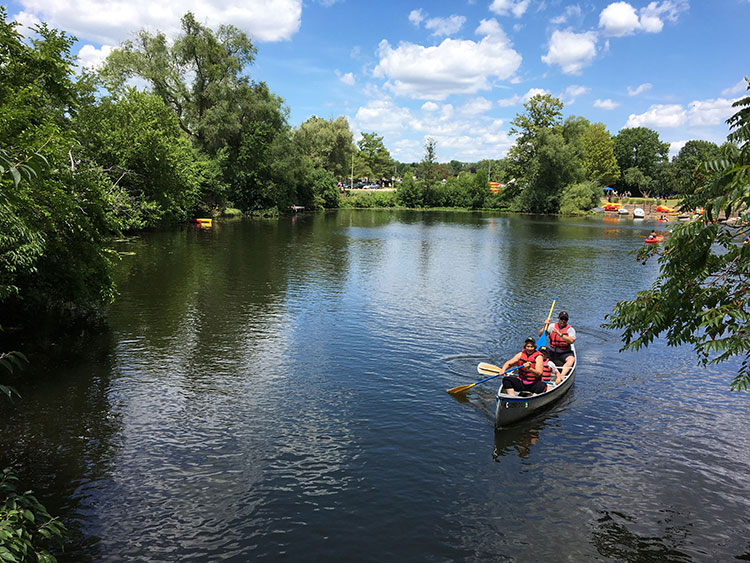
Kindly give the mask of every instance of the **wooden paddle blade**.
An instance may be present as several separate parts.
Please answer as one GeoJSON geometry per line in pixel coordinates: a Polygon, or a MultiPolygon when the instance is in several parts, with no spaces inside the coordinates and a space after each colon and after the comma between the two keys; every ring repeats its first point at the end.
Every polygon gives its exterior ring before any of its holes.
{"type": "Polygon", "coordinates": [[[450,394],[459,394],[464,393],[474,386],[476,384],[471,384],[459,386],[448,390],[446,391],[450,394]]]}
{"type": "Polygon", "coordinates": [[[485,374],[498,374],[503,373],[503,369],[495,365],[483,362],[480,362],[477,367],[477,372],[485,374]]]}

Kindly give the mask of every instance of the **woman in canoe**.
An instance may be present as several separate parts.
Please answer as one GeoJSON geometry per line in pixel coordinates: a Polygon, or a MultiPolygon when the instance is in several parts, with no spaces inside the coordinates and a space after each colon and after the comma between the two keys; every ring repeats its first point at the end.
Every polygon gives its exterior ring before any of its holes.
{"type": "Polygon", "coordinates": [[[535,394],[545,393],[547,387],[546,382],[543,381],[542,377],[544,370],[544,360],[542,354],[536,350],[536,342],[533,337],[529,337],[525,340],[523,350],[517,354],[503,365],[502,371],[505,372],[511,367],[522,366],[517,370],[516,375],[508,375],[503,378],[502,385],[502,393],[510,395],[514,395],[518,392],[526,391],[535,394]]]}

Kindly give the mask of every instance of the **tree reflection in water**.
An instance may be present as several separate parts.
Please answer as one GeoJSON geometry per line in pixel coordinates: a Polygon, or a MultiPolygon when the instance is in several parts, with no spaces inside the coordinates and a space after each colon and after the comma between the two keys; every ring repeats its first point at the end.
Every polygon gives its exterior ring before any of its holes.
{"type": "Polygon", "coordinates": [[[620,561],[646,563],[685,562],[694,560],[691,556],[677,548],[680,544],[690,541],[685,539],[690,537],[690,531],[682,526],[675,526],[671,521],[673,515],[667,515],[661,523],[664,527],[664,537],[649,536],[636,533],[629,528],[637,525],[636,519],[615,511],[602,511],[602,516],[596,520],[596,526],[592,532],[591,543],[602,556],[620,561]]]}

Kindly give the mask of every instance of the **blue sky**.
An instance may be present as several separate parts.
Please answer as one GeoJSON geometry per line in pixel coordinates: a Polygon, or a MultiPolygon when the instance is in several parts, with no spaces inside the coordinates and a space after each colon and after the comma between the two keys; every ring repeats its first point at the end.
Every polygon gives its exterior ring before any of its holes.
{"type": "Polygon", "coordinates": [[[732,114],[731,103],[746,93],[743,76],[750,76],[747,26],[750,21],[750,0],[669,0],[650,2],[577,2],[542,0],[489,0],[430,2],[331,0],[190,0],[180,3],[156,3],[151,0],[20,0],[6,4],[10,17],[27,26],[40,20],[79,37],[75,48],[82,65],[94,65],[115,46],[142,28],[176,34],[181,16],[187,9],[213,28],[228,22],[250,34],[259,50],[249,74],[283,97],[290,111],[290,123],[296,126],[314,114],[323,118],[346,116],[356,137],[363,131],[379,133],[394,158],[406,162],[421,160],[426,136],[436,139],[439,161],[503,158],[513,142],[509,124],[531,94],[544,91],[564,100],[564,116],[576,115],[604,123],[613,135],[624,127],[645,126],[656,130],[674,155],[685,142],[694,138],[723,143],[728,131],[724,121],[732,114]]]}

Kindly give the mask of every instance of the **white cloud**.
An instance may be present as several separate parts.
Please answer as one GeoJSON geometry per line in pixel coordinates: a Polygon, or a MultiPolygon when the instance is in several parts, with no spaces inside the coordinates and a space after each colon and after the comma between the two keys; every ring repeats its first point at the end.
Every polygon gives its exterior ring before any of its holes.
{"type": "Polygon", "coordinates": [[[425,28],[433,31],[432,35],[439,36],[446,36],[451,35],[459,31],[467,19],[464,16],[452,15],[446,18],[432,18],[426,21],[425,28]]]}
{"type": "Polygon", "coordinates": [[[374,76],[387,78],[386,86],[397,95],[420,99],[444,100],[450,94],[474,94],[481,90],[491,89],[490,78],[509,79],[520,66],[521,57],[515,50],[498,24],[483,20],[476,32],[486,36],[479,41],[446,39],[438,45],[429,47],[403,42],[394,48],[385,40],[380,42],[378,53],[380,60],[373,72],[374,76]]]}
{"type": "Polygon", "coordinates": [[[400,133],[406,128],[408,124],[414,121],[412,114],[407,108],[399,107],[389,100],[372,100],[365,106],[359,108],[354,118],[353,123],[355,128],[361,131],[376,131],[380,134],[389,133],[400,133]]]}
{"type": "Polygon", "coordinates": [[[419,161],[423,155],[425,137],[433,137],[437,142],[438,161],[446,161],[454,158],[465,161],[474,161],[486,158],[501,158],[513,143],[508,136],[502,119],[491,119],[476,112],[491,106],[491,102],[479,96],[465,105],[455,110],[451,104],[440,104],[430,101],[423,104],[421,117],[413,115],[409,109],[397,105],[390,99],[374,100],[359,108],[351,122],[354,133],[361,131],[376,131],[384,137],[384,142],[394,158],[403,162],[419,161]]]}
{"type": "Polygon", "coordinates": [[[412,10],[409,14],[408,18],[411,23],[416,26],[419,26],[422,21],[424,20],[425,16],[421,8],[420,9],[412,10]]]}
{"type": "Polygon", "coordinates": [[[689,104],[689,111],[688,115],[690,124],[694,126],[711,126],[720,125],[726,121],[736,110],[732,106],[734,100],[722,98],[718,98],[712,100],[694,101],[689,104]]]}
{"type": "Polygon", "coordinates": [[[669,158],[672,159],[677,156],[679,152],[685,145],[689,141],[685,140],[670,142],[670,146],[668,154],[669,158]]]}
{"type": "Polygon", "coordinates": [[[355,81],[354,76],[352,72],[346,73],[342,73],[337,70],[335,72],[341,82],[345,84],[350,86],[354,85],[355,81]]]}
{"type": "Polygon", "coordinates": [[[636,96],[641,94],[651,89],[653,84],[649,83],[644,83],[636,87],[632,87],[628,86],[627,88],[627,92],[629,96],[636,96]]]}
{"type": "Polygon", "coordinates": [[[673,23],[677,21],[679,13],[689,8],[687,0],[666,0],[662,2],[651,2],[637,13],[633,6],[627,2],[622,1],[609,4],[600,14],[599,25],[607,36],[621,37],[634,34],[638,31],[643,31],[649,33],[659,33],[663,28],[665,19],[673,23]]]}
{"type": "Polygon", "coordinates": [[[590,92],[590,88],[578,85],[572,85],[567,87],[564,94],[566,99],[566,103],[571,104],[575,102],[576,98],[590,92]]]}
{"type": "Polygon", "coordinates": [[[652,105],[649,110],[641,114],[631,114],[628,119],[625,127],[643,127],[666,128],[677,127],[685,123],[687,117],[687,113],[681,105],[659,105],[652,105]]]}
{"type": "Polygon", "coordinates": [[[580,19],[582,15],[582,11],[579,5],[571,5],[566,7],[565,11],[561,15],[551,19],[550,23],[554,25],[561,25],[573,19],[580,19]]]}
{"type": "Polygon", "coordinates": [[[300,29],[301,21],[302,0],[246,0],[240,4],[221,0],[190,0],[186,3],[169,3],[143,0],[21,0],[26,12],[46,22],[52,27],[65,30],[80,39],[105,44],[117,44],[131,37],[138,29],[160,30],[170,37],[176,36],[180,29],[180,19],[187,10],[192,11],[198,21],[214,29],[228,22],[249,34],[255,42],[270,42],[290,39],[300,29]]]}
{"type": "Polygon", "coordinates": [[[540,58],[548,65],[558,64],[565,74],[580,74],[582,68],[591,64],[596,55],[596,45],[597,37],[595,32],[576,33],[569,31],[556,30],[550,39],[548,53],[540,58]]]}
{"type": "Polygon", "coordinates": [[[95,69],[99,67],[107,56],[112,52],[113,48],[112,46],[104,45],[98,49],[92,45],[88,44],[82,46],[77,55],[78,63],[81,68],[91,68],[95,69]]]}
{"type": "Polygon", "coordinates": [[[593,106],[600,109],[609,110],[613,110],[621,104],[610,99],[598,99],[594,101],[593,106]]]}
{"type": "Polygon", "coordinates": [[[501,99],[497,100],[498,106],[503,107],[507,107],[516,105],[520,103],[525,103],[532,97],[536,95],[542,95],[551,93],[547,90],[538,88],[532,88],[523,95],[516,95],[510,98],[501,99]]]}
{"type": "Polygon", "coordinates": [[[603,28],[605,34],[618,37],[632,34],[641,27],[638,16],[634,8],[626,2],[616,2],[607,6],[600,14],[599,23],[599,27],[603,28]]]}
{"type": "Polygon", "coordinates": [[[722,96],[730,96],[739,94],[745,92],[748,88],[748,83],[745,79],[741,79],[739,82],[732,86],[721,91],[722,96]]]}
{"type": "Polygon", "coordinates": [[[22,11],[14,16],[14,20],[23,26],[17,31],[28,37],[32,35],[31,28],[41,23],[40,19],[30,12],[22,11]]]}
{"type": "Polygon", "coordinates": [[[489,111],[492,107],[492,102],[483,97],[477,97],[470,100],[459,109],[460,113],[467,115],[479,115],[489,111]]]}
{"type": "Polygon", "coordinates": [[[520,18],[525,12],[530,4],[530,0],[493,0],[493,1],[489,8],[492,12],[502,16],[512,15],[517,18],[520,18]]]}

